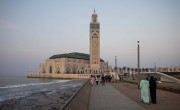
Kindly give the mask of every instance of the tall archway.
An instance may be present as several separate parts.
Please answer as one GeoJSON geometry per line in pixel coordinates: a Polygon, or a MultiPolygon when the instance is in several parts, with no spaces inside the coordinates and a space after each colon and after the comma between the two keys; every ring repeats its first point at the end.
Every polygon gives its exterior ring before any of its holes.
{"type": "Polygon", "coordinates": [[[52,66],[50,66],[49,71],[49,73],[52,73],[52,66]]]}
{"type": "Polygon", "coordinates": [[[59,65],[56,69],[56,73],[59,74],[60,74],[60,69],[59,65]]]}
{"type": "Polygon", "coordinates": [[[77,65],[74,64],[72,70],[73,75],[74,74],[77,73],[77,67],[78,69],[77,65]]]}
{"type": "Polygon", "coordinates": [[[69,74],[70,74],[70,67],[68,65],[66,68],[66,73],[69,74]]]}
{"type": "Polygon", "coordinates": [[[45,68],[43,66],[42,73],[45,73],[45,68]]]}
{"type": "Polygon", "coordinates": [[[72,72],[73,74],[77,73],[77,71],[75,67],[73,67],[72,72]]]}

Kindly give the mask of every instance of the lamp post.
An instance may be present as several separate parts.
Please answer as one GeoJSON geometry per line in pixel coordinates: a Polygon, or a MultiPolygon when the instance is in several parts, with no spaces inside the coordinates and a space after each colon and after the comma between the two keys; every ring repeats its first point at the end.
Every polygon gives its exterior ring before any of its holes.
{"type": "Polygon", "coordinates": [[[117,56],[115,56],[115,79],[116,77],[115,83],[117,80],[117,56]]]}
{"type": "Polygon", "coordinates": [[[117,56],[115,56],[115,70],[116,72],[117,64],[117,56]]]}
{"type": "Polygon", "coordinates": [[[155,74],[156,72],[156,63],[154,63],[154,64],[155,74]]]}
{"type": "Polygon", "coordinates": [[[138,64],[137,63],[138,70],[138,89],[140,85],[140,55],[139,51],[140,53],[139,45],[139,41],[137,41],[137,46],[138,44],[137,50],[137,54],[138,60],[137,58],[138,62],[137,60],[138,64]]]}
{"type": "Polygon", "coordinates": [[[108,60],[107,63],[107,74],[109,74],[108,67],[108,60]]]}

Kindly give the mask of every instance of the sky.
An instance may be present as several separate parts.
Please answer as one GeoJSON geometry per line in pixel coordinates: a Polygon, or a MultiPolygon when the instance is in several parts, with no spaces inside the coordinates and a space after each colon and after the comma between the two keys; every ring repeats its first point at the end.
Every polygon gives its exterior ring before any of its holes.
{"type": "Polygon", "coordinates": [[[100,57],[114,67],[115,56],[117,56],[117,63],[119,67],[127,66],[130,67],[137,67],[137,41],[140,41],[140,66],[149,68],[154,67],[154,63],[159,67],[165,67],[176,66],[180,67],[180,0],[0,0],[0,74],[14,74],[25,75],[30,72],[38,72],[39,64],[42,63],[52,55],[73,52],[89,53],[89,27],[92,13],[95,8],[100,24],[100,57]]]}

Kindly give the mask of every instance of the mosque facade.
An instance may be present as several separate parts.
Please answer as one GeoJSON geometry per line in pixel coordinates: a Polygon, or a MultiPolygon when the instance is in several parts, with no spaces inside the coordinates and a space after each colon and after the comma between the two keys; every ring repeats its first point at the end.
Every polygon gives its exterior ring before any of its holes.
{"type": "Polygon", "coordinates": [[[45,61],[45,63],[41,63],[39,66],[39,73],[58,74],[100,74],[104,73],[108,71],[112,71],[112,67],[107,65],[109,64],[100,58],[100,24],[98,21],[98,16],[94,9],[94,11],[91,18],[90,27],[90,52],[89,52],[90,54],[81,53],[77,52],[61,54],[54,55],[45,61]]]}

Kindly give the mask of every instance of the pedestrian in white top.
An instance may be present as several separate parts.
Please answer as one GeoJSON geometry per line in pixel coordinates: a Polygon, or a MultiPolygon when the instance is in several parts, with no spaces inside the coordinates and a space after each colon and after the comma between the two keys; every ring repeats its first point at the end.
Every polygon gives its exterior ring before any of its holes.
{"type": "Polygon", "coordinates": [[[95,77],[96,83],[97,86],[99,81],[99,80],[97,76],[95,77]]]}

